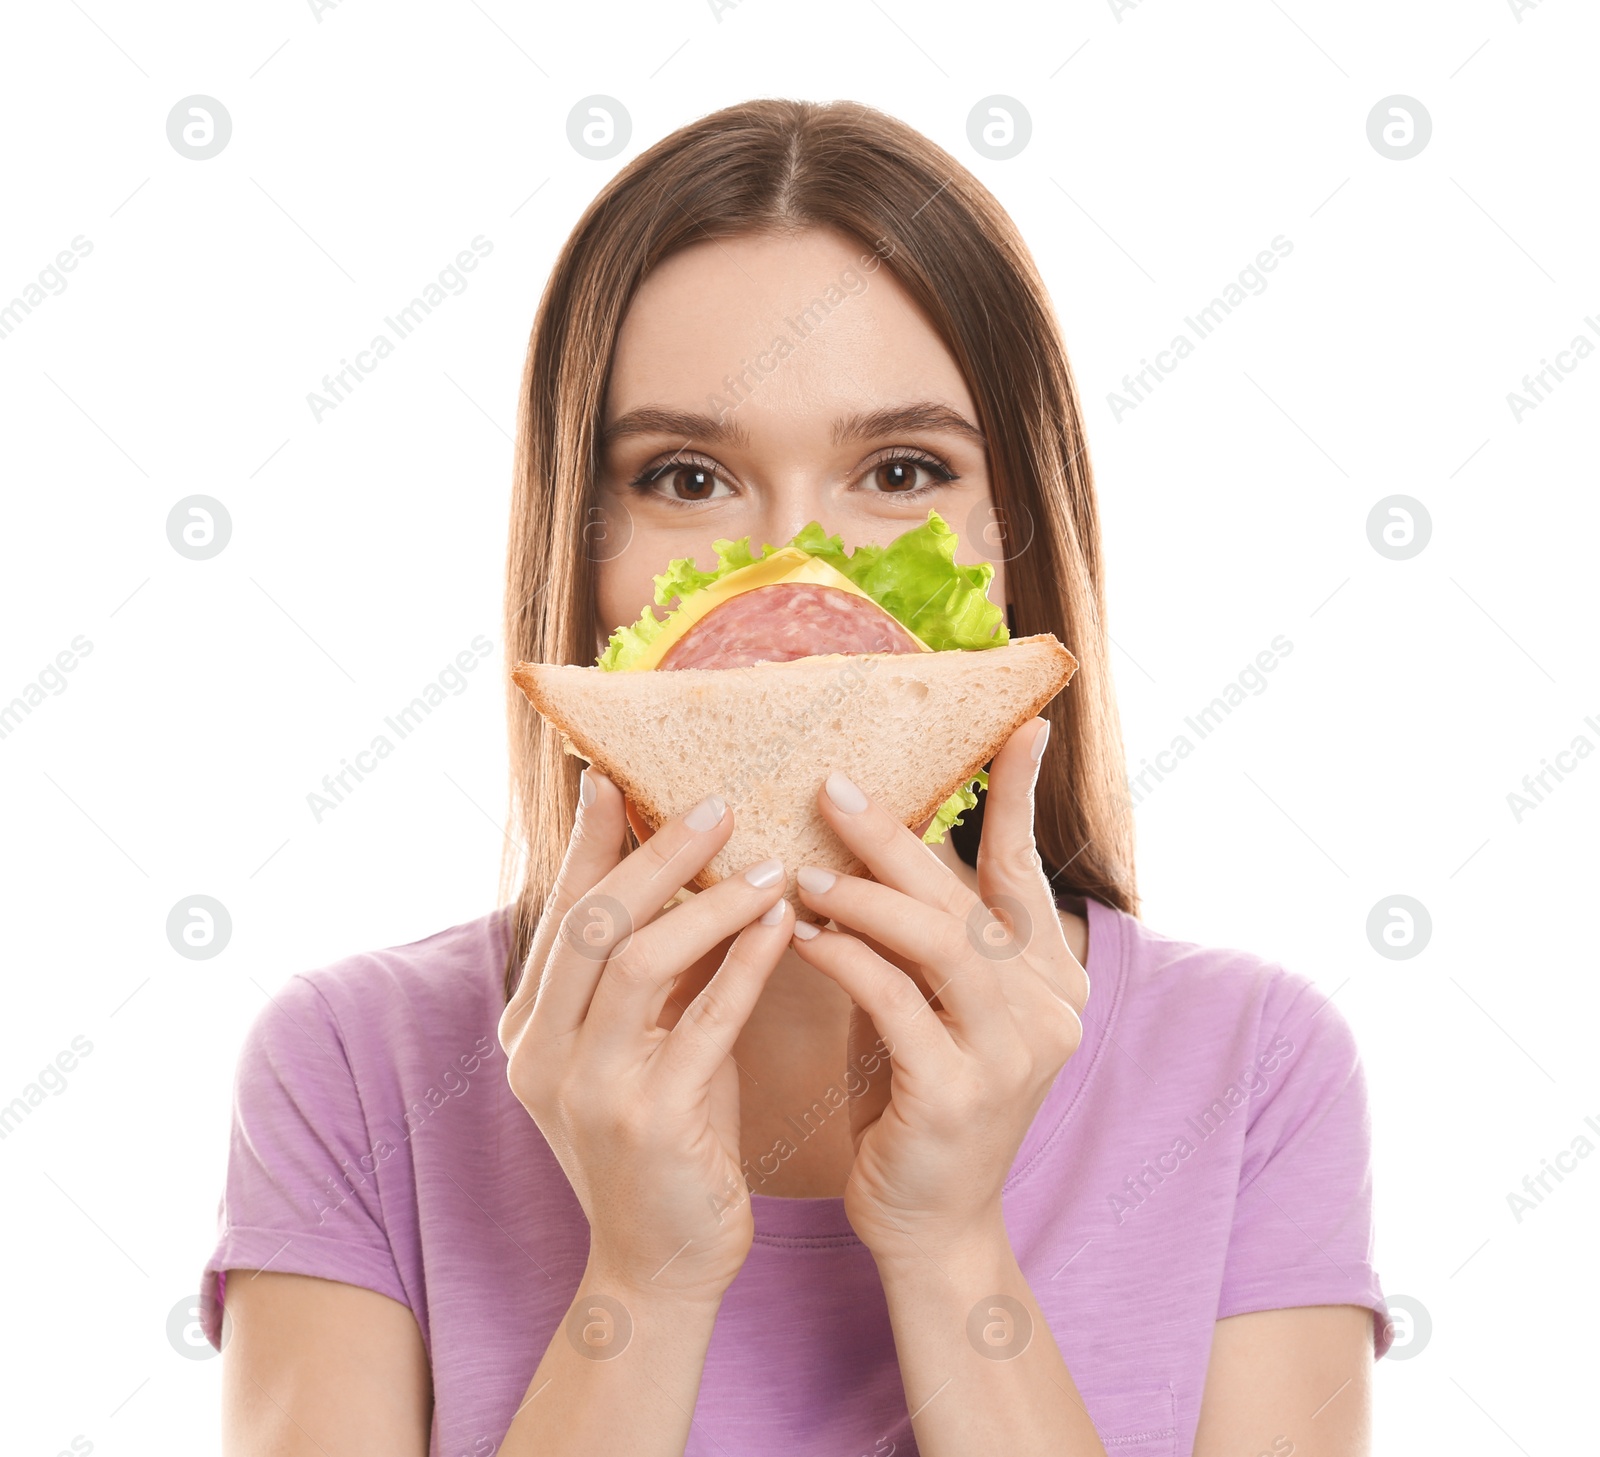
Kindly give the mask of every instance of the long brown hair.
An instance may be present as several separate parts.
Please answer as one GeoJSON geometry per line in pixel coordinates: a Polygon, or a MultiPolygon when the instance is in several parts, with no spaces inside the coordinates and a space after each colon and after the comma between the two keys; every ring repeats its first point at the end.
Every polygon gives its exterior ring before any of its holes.
{"type": "MultiPolygon", "coordinates": [[[[981,183],[941,148],[896,118],[857,103],[757,99],[707,115],[657,142],[614,176],[582,215],[554,266],[536,313],[525,363],[518,415],[505,610],[506,661],[590,664],[609,625],[595,621],[595,564],[609,553],[594,496],[602,410],[615,340],[634,293],[652,267],[691,244],[749,233],[831,227],[875,251],[940,335],[966,379],[988,445],[991,491],[1003,536],[986,549],[1004,560],[1013,635],[1053,632],[1077,657],[1080,668],[1044,713],[1055,731],[1036,789],[1035,841],[1057,895],[1088,896],[1136,915],[1138,903],[1122,741],[1109,664],[1098,513],[1078,394],[1044,284],[1011,219],[981,183]]],[[[506,855],[502,890],[516,889],[506,976],[509,997],[562,862],[576,811],[581,761],[567,754],[519,690],[508,684],[512,809],[522,853],[506,855]]]]}

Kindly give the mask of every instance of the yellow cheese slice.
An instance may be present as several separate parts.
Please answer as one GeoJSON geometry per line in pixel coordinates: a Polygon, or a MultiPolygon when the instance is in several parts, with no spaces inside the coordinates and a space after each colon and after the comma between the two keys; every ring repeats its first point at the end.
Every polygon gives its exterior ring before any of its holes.
{"type": "MultiPolygon", "coordinates": [[[[861,597],[886,612],[873,598],[830,564],[795,547],[784,547],[761,560],[735,570],[692,595],[686,604],[675,611],[662,632],[626,671],[653,670],[679,640],[710,612],[740,594],[756,588],[791,582],[808,583],[835,588],[861,597]]],[[[934,651],[907,629],[905,629],[923,651],[934,651]]]]}

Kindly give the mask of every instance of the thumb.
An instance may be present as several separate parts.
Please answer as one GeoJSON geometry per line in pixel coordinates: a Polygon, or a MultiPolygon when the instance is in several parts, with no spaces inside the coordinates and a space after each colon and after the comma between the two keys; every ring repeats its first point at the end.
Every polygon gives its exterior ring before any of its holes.
{"type": "Polygon", "coordinates": [[[579,802],[563,863],[557,876],[550,908],[556,920],[615,868],[623,856],[623,830],[626,799],[620,789],[602,772],[590,764],[580,776],[579,802]]]}
{"type": "Polygon", "coordinates": [[[624,795],[611,780],[591,765],[580,776],[579,805],[560,870],[544,904],[517,987],[505,1015],[515,1021],[529,1013],[538,990],[539,975],[528,976],[529,967],[537,971],[545,965],[566,912],[609,873],[623,858],[624,795]]]}
{"type": "Polygon", "coordinates": [[[1035,717],[1013,733],[992,760],[984,804],[983,825],[977,860],[979,891],[985,902],[992,905],[997,896],[1006,895],[1019,900],[1030,918],[1054,917],[1054,900],[1035,842],[1035,791],[1042,754],[1050,736],[1051,721],[1035,717]]]}

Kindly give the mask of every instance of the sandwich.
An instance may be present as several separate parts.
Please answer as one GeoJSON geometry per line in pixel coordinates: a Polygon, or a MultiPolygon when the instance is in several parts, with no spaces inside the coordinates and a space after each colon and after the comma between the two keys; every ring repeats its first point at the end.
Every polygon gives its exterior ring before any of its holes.
{"type": "Polygon", "coordinates": [[[815,799],[826,774],[837,768],[930,844],[940,843],[987,785],[986,765],[1014,731],[1034,716],[1065,686],[1078,664],[1052,633],[1011,638],[1003,610],[986,597],[994,566],[955,563],[956,535],[932,509],[926,521],[884,545],[861,544],[851,552],[813,520],[788,543],[753,554],[749,538],[714,541],[717,564],[708,571],[681,557],[655,578],[655,605],[673,609],[660,619],[646,606],[636,622],[617,628],[592,666],[519,662],[512,678],[570,753],[592,764],[619,786],[651,832],[705,797],[718,794],[734,814],[734,833],[691,884],[703,890],[761,858],[781,856],[789,878],[784,892],[801,920],[826,920],[799,902],[793,877],[803,863],[858,875],[865,869],[822,818],[815,799]]]}

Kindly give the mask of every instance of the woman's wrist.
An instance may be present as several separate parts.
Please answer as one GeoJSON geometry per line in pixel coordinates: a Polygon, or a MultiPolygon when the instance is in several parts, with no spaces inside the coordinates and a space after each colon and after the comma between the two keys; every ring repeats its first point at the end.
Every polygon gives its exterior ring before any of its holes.
{"type": "Polygon", "coordinates": [[[989,1286],[1015,1272],[1017,1265],[1002,1215],[996,1210],[961,1231],[952,1234],[907,1226],[869,1244],[883,1287],[892,1296],[897,1290],[913,1291],[932,1286],[964,1290],[984,1286],[978,1293],[989,1293],[989,1286]]]}
{"type": "Polygon", "coordinates": [[[678,1288],[636,1277],[599,1257],[592,1245],[581,1282],[558,1328],[553,1332],[500,1450],[508,1457],[552,1453],[622,1451],[653,1457],[683,1452],[720,1303],[720,1293],[678,1288]]]}
{"type": "Polygon", "coordinates": [[[678,1311],[688,1315],[698,1315],[714,1320],[730,1280],[703,1284],[679,1284],[666,1279],[656,1280],[641,1276],[592,1246],[578,1294],[602,1295],[620,1302],[630,1312],[653,1315],[678,1311]]]}

